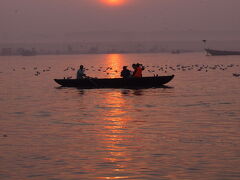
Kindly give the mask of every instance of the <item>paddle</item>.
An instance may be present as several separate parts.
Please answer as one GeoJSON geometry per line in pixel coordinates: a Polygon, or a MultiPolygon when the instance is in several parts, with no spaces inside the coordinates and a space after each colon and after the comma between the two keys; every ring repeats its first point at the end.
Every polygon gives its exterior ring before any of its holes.
{"type": "Polygon", "coordinates": [[[89,82],[91,82],[97,89],[99,87],[97,83],[90,79],[92,78],[89,77],[85,78],[89,80],[89,82]]]}

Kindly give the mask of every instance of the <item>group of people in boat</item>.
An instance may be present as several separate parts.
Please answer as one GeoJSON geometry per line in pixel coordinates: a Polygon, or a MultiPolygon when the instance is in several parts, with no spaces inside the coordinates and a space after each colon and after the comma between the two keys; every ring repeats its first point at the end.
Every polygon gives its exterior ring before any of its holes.
{"type": "MultiPolygon", "coordinates": [[[[136,63],[137,64],[132,64],[133,71],[131,71],[126,67],[128,66],[123,66],[123,68],[120,75],[123,78],[132,78],[130,77],[137,78],[141,78],[142,76],[142,72],[145,68],[142,64],[136,63]]],[[[80,65],[79,70],[77,72],[77,79],[82,79],[87,77],[85,73],[85,69],[83,65],[80,65]]]]}
{"type": "Polygon", "coordinates": [[[142,72],[145,68],[142,64],[136,63],[138,64],[132,64],[133,71],[129,71],[131,70],[127,69],[127,66],[123,66],[123,70],[121,72],[121,77],[126,78],[134,77],[137,78],[141,78],[142,76],[142,72]]]}

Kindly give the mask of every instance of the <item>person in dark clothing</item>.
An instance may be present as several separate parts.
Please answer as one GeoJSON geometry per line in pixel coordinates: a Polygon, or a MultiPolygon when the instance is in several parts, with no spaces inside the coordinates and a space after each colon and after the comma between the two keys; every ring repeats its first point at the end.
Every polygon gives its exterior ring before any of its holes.
{"type": "Polygon", "coordinates": [[[129,78],[131,75],[130,69],[129,71],[127,68],[127,66],[123,66],[123,70],[121,72],[121,77],[125,78],[129,78]]]}
{"type": "Polygon", "coordinates": [[[134,77],[137,70],[137,64],[132,64],[133,72],[132,73],[132,77],[134,77]]]}

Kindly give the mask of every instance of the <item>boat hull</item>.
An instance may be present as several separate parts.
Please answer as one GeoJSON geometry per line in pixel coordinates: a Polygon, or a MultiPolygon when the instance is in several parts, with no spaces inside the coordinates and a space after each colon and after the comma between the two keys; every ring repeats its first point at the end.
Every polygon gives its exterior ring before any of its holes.
{"type": "Polygon", "coordinates": [[[54,79],[56,83],[60,84],[61,86],[68,87],[88,88],[144,88],[161,87],[171,81],[174,77],[174,75],[170,76],[160,76],[152,77],[132,78],[128,78],[126,79],[122,78],[102,79],[93,78],[77,79],[54,79]]]}
{"type": "Polygon", "coordinates": [[[208,53],[207,54],[214,56],[218,56],[229,55],[240,55],[240,51],[226,51],[216,50],[210,49],[206,49],[204,50],[208,53]]]}

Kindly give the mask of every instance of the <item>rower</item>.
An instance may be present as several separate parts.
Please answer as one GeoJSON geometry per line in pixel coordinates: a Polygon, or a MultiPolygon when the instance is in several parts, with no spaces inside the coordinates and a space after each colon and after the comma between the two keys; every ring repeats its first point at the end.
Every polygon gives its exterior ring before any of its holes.
{"type": "Polygon", "coordinates": [[[83,79],[85,76],[86,78],[85,69],[83,65],[80,65],[80,67],[78,71],[77,72],[77,79],[83,79]]]}

